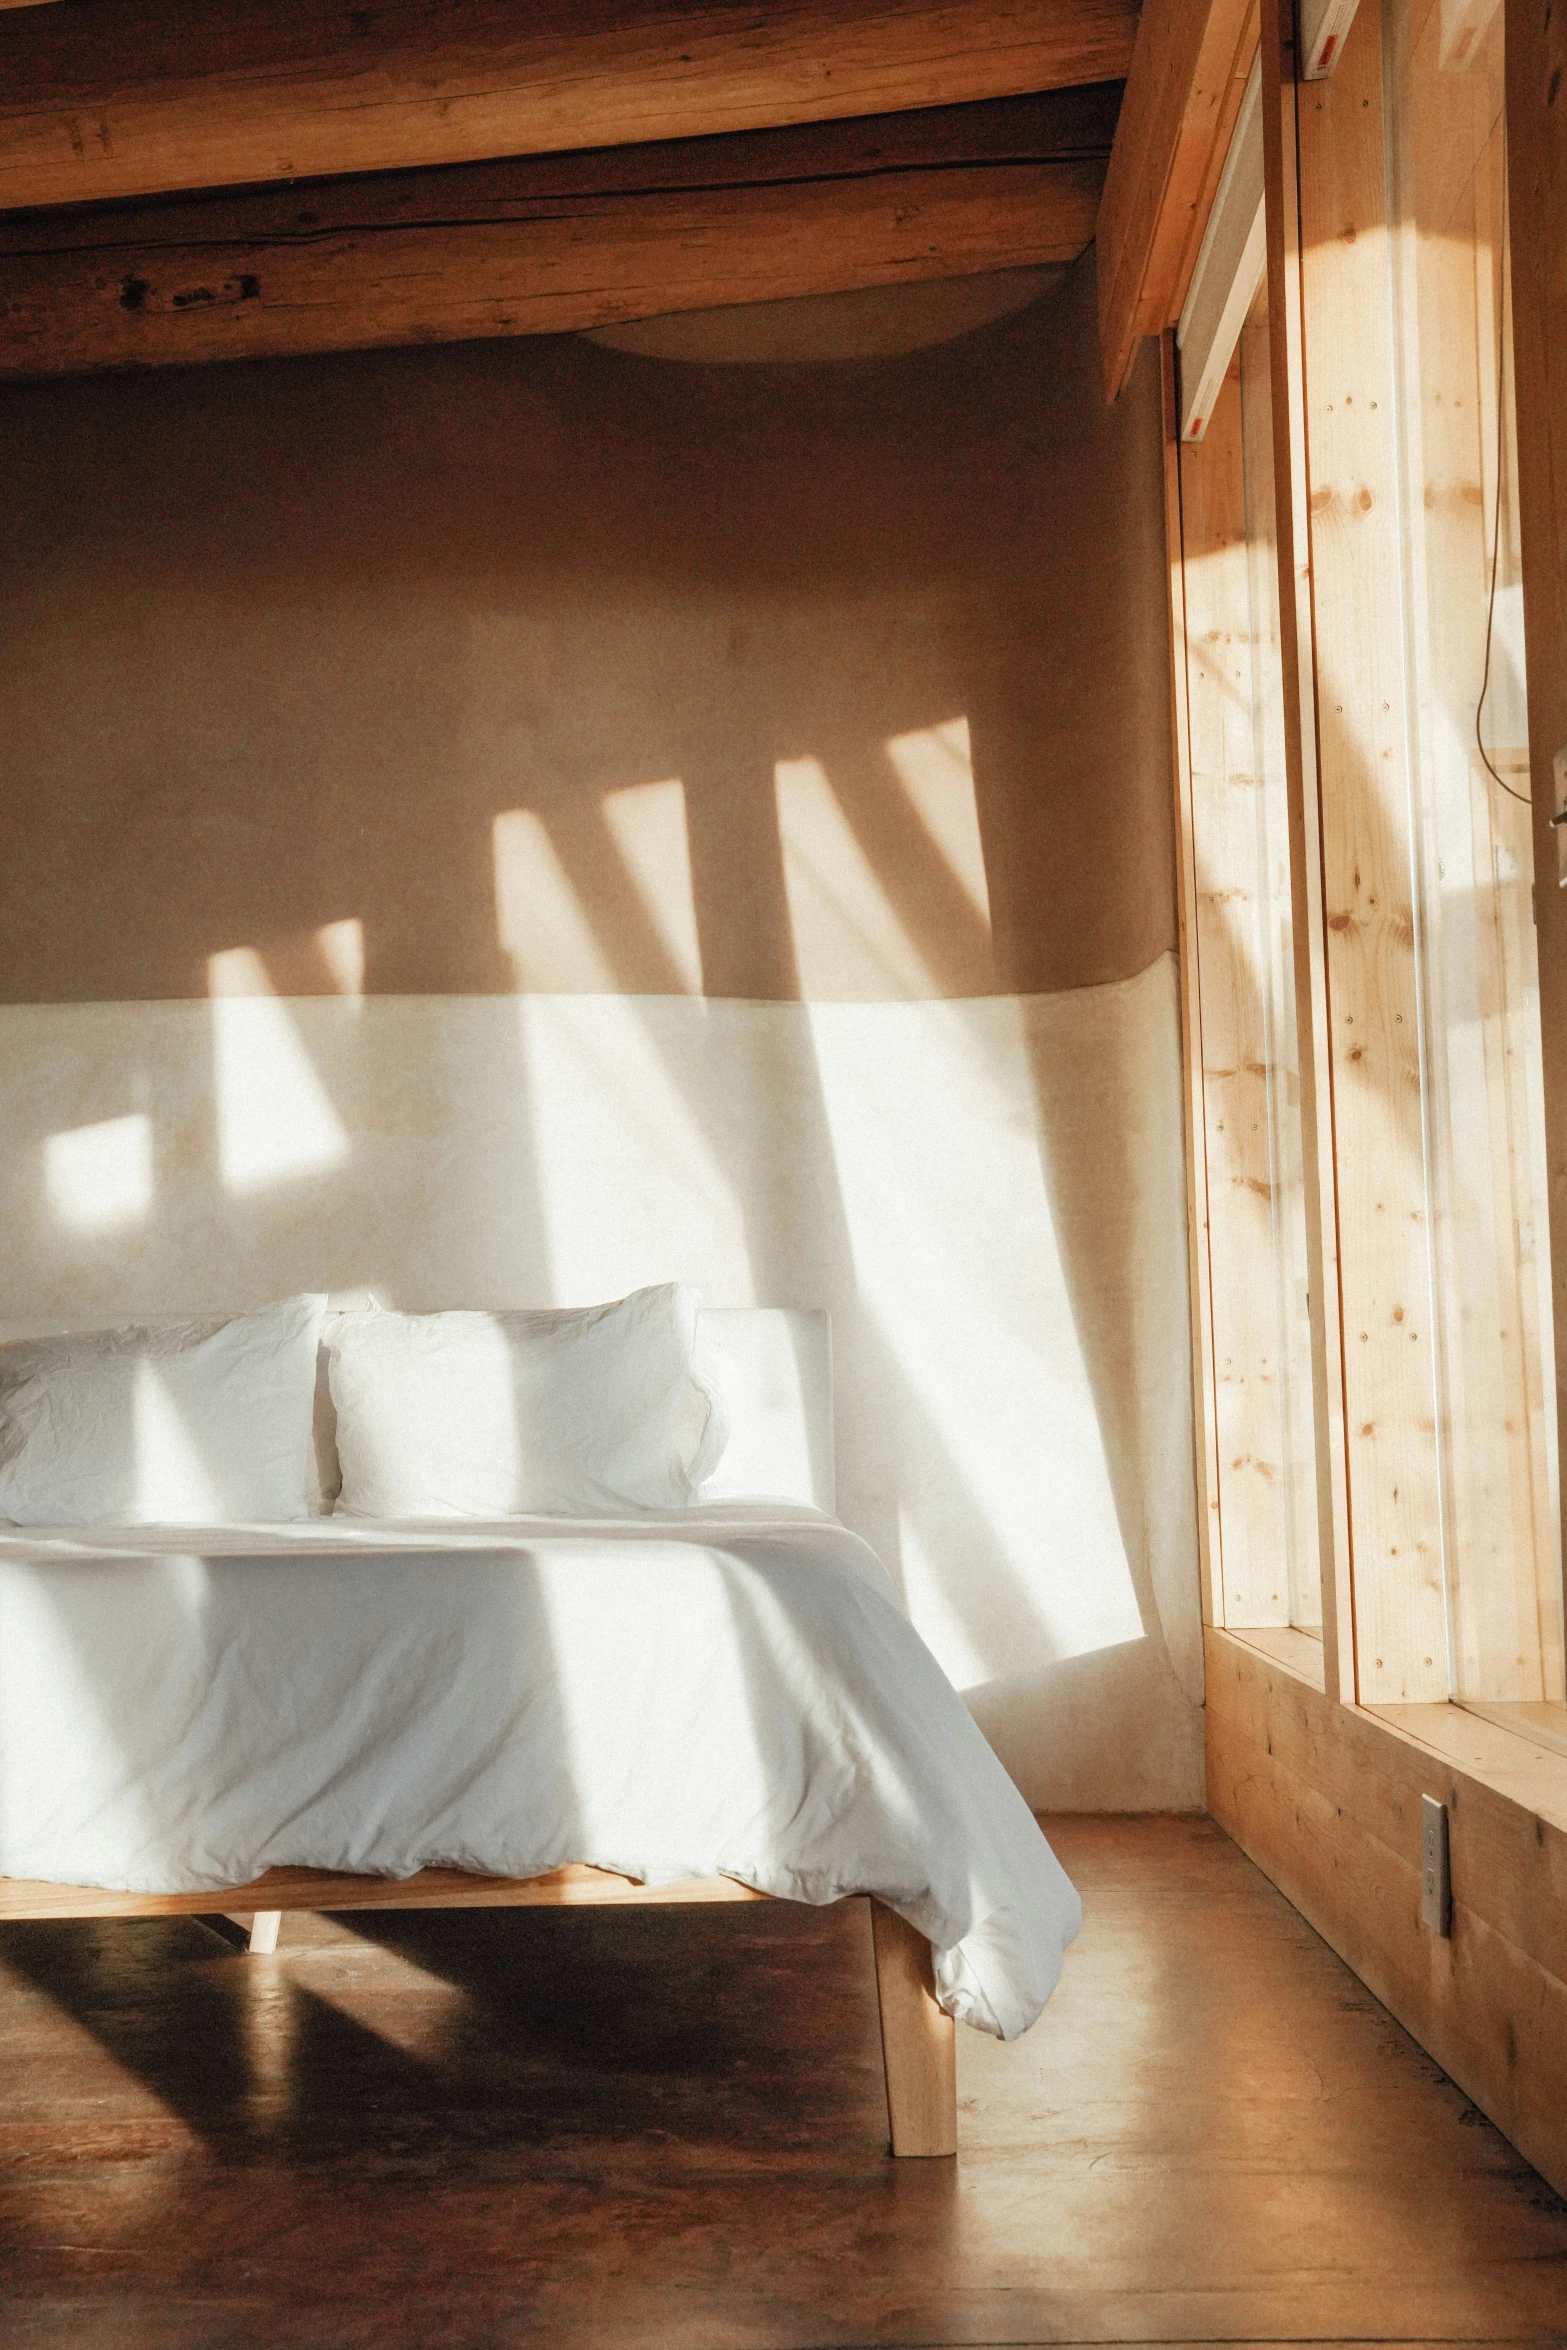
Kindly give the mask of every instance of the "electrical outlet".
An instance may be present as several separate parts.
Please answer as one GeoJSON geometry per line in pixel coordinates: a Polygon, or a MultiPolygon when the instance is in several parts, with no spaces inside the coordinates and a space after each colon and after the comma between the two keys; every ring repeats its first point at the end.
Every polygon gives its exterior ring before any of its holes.
{"type": "Polygon", "coordinates": [[[1421,1922],[1424,1927],[1445,1938],[1451,1934],[1451,1899],[1448,1813],[1446,1805],[1427,1794],[1421,1800],[1422,1862],[1421,1922]]]}

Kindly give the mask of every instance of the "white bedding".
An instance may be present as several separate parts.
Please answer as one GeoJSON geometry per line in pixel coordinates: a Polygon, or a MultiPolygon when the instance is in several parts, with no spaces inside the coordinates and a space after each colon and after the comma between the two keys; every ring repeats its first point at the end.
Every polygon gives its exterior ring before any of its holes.
{"type": "Polygon", "coordinates": [[[347,1525],[0,1532],[0,1875],[150,1891],[221,1890],[279,1864],[403,1876],[431,1864],[520,1876],[585,1861],[653,1883],[713,1873],[810,1904],[875,1892],[933,1942],[940,2001],[957,2018],[1008,2039],[1028,2028],[1051,1991],[1081,1914],[1076,1896],[1029,1811],[904,1613],[874,1553],[833,1519],[802,1506],[723,1503],[623,1520],[347,1525]]]}

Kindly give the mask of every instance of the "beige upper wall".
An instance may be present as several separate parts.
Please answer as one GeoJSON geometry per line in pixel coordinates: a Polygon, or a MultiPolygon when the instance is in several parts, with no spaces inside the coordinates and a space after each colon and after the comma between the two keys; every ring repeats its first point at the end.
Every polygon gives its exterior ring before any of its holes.
{"type": "Polygon", "coordinates": [[[1,406],[0,684],[0,1002],[200,997],[223,953],[222,986],[327,993],[359,972],[369,993],[604,989],[791,1000],[1049,991],[1129,976],[1174,943],[1167,664],[1157,373],[1147,361],[1114,411],[1099,396],[1091,254],[1058,295],[950,343],[895,358],[819,366],[689,367],[562,337],[12,388],[1,406]]]}

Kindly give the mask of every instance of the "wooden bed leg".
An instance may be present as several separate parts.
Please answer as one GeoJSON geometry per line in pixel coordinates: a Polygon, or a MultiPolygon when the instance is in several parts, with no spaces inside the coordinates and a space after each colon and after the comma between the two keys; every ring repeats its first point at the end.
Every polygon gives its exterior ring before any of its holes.
{"type": "Polygon", "coordinates": [[[957,2134],[954,2024],[935,2002],[931,1946],[917,1930],[874,1897],[870,1901],[888,2108],[893,2156],[947,2157],[956,2154],[957,2134]]]}
{"type": "Polygon", "coordinates": [[[277,1950],[282,1911],[259,1911],[253,1913],[248,1946],[251,1954],[273,1954],[277,1950]]]}

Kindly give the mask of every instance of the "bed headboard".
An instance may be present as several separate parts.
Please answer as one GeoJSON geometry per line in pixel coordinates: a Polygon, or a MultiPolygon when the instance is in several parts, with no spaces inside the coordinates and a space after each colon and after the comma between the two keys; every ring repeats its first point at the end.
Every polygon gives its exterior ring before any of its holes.
{"type": "Polygon", "coordinates": [[[813,1504],[831,1513],[835,1508],[831,1334],[827,1312],[782,1308],[702,1309],[697,1346],[730,1404],[731,1432],[728,1448],[703,1495],[719,1499],[742,1494],[765,1494],[813,1504]]]}

